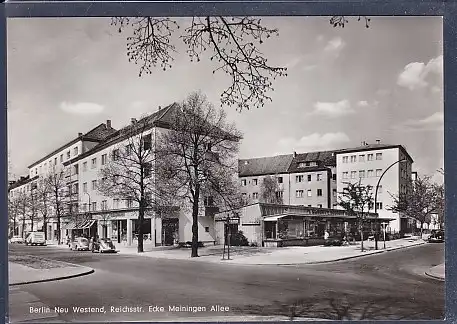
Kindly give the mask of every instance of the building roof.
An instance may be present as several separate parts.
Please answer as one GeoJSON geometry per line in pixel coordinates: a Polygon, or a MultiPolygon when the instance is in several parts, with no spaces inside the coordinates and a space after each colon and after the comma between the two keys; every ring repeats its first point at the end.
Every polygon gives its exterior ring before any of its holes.
{"type": "Polygon", "coordinates": [[[261,175],[276,174],[287,173],[291,163],[293,159],[293,154],[286,155],[281,155],[270,157],[265,157],[249,159],[242,159],[238,160],[238,170],[239,176],[248,176],[261,175]]]}
{"type": "Polygon", "coordinates": [[[107,136],[95,146],[89,150],[83,153],[72,159],[65,162],[64,165],[68,165],[93,154],[106,148],[110,146],[120,142],[131,136],[133,130],[134,130],[135,125],[141,125],[143,131],[146,124],[147,129],[157,126],[158,127],[168,128],[172,120],[173,113],[175,109],[179,109],[179,106],[175,103],[174,103],[166,107],[160,109],[156,112],[144,117],[139,120],[134,124],[132,123],[126,126],[119,130],[113,132],[107,136]]]}
{"type": "Polygon", "coordinates": [[[249,159],[240,159],[238,162],[238,168],[239,176],[250,176],[274,174],[319,171],[325,170],[331,166],[336,166],[336,158],[334,155],[334,151],[320,151],[314,152],[282,155],[249,159]],[[297,166],[301,162],[317,162],[318,166],[311,166],[303,168],[297,166]]]}
{"type": "Polygon", "coordinates": [[[80,135],[72,140],[66,143],[58,148],[37,161],[28,166],[29,169],[40,163],[44,161],[66,148],[80,141],[100,142],[109,136],[117,131],[117,130],[103,123],[102,123],[95,127],[85,134],[80,135]]]}
{"type": "Polygon", "coordinates": [[[408,158],[412,163],[414,161],[413,160],[403,145],[396,144],[383,144],[379,143],[373,144],[368,144],[367,142],[367,144],[356,147],[344,149],[341,149],[337,151],[335,151],[335,154],[348,153],[355,152],[368,151],[377,150],[388,149],[397,148],[401,150],[408,158]]]}
{"type": "Polygon", "coordinates": [[[22,186],[31,182],[37,179],[38,177],[39,176],[35,176],[32,178],[31,179],[29,175],[25,176],[21,176],[17,181],[15,181],[9,185],[8,190],[9,191],[22,186]]]}

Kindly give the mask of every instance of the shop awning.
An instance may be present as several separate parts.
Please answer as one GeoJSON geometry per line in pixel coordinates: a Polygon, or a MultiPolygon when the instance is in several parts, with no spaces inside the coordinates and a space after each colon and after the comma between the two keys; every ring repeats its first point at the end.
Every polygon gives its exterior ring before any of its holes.
{"type": "Polygon", "coordinates": [[[95,220],[87,220],[76,223],[75,221],[71,221],[65,225],[64,225],[63,229],[69,230],[76,229],[83,229],[90,228],[95,222],[95,220]]]}
{"type": "Polygon", "coordinates": [[[267,217],[262,220],[266,221],[277,221],[277,220],[287,216],[288,215],[276,215],[278,216],[273,216],[267,217]]]}

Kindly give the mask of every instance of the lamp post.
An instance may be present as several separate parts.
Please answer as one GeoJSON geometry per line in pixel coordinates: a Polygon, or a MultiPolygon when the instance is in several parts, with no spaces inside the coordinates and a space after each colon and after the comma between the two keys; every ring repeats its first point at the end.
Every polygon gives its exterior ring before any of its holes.
{"type": "Polygon", "coordinates": [[[86,192],[83,193],[86,194],[88,197],[88,213],[90,216],[90,208],[91,202],[91,198],[90,194],[86,191],[86,192]]]}
{"type": "MultiPolygon", "coordinates": [[[[375,188],[374,207],[374,212],[377,213],[377,196],[380,183],[382,178],[387,171],[396,164],[406,162],[407,160],[408,159],[404,158],[393,163],[386,168],[379,178],[375,188]]],[[[375,238],[375,248],[377,251],[378,247],[378,240],[377,235],[378,233],[376,233],[375,238]]],[[[385,248],[385,233],[386,225],[384,228],[384,250],[385,248]]],[[[378,223],[376,226],[376,231],[378,232],[378,223]]]]}

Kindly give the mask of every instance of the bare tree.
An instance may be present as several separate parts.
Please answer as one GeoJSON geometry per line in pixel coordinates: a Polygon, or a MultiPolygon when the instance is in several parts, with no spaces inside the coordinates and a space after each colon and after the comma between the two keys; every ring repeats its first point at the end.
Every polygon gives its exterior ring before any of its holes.
{"type": "MultiPolygon", "coordinates": [[[[267,102],[272,100],[268,93],[274,90],[272,81],[278,77],[287,76],[287,68],[273,65],[269,63],[267,57],[260,51],[260,47],[266,39],[279,35],[279,29],[266,27],[261,19],[257,17],[239,17],[208,16],[204,17],[192,17],[188,26],[182,26],[183,22],[173,18],[159,17],[113,17],[110,24],[118,28],[119,33],[130,27],[132,35],[127,37],[127,54],[129,61],[139,65],[139,77],[145,74],[151,74],[153,69],[157,66],[164,70],[171,68],[177,51],[176,42],[179,39],[184,42],[188,56],[191,62],[200,62],[204,57],[214,63],[213,74],[221,72],[230,77],[230,84],[221,94],[221,105],[234,106],[240,111],[254,107],[261,107],[267,102]],[[179,29],[183,31],[178,37],[174,37],[179,29]]],[[[347,16],[335,16],[330,19],[331,26],[344,28],[348,21],[347,16]]],[[[359,16],[358,20],[364,20],[367,28],[370,19],[364,16],[359,16]]]]}
{"type": "Polygon", "coordinates": [[[209,196],[228,206],[238,206],[239,198],[235,176],[237,168],[237,155],[241,134],[234,125],[226,122],[226,113],[221,109],[216,109],[201,93],[191,93],[182,104],[180,110],[176,110],[170,122],[170,131],[162,133],[157,143],[159,182],[166,185],[161,189],[165,192],[174,194],[178,200],[190,203],[192,210],[192,257],[198,257],[198,220],[200,201],[202,197],[209,196]]]}
{"type": "Polygon", "coordinates": [[[361,178],[358,183],[344,182],[345,186],[339,196],[338,200],[338,204],[343,208],[351,215],[356,216],[357,222],[358,227],[361,238],[361,251],[365,250],[364,249],[363,244],[364,238],[363,233],[366,216],[369,211],[373,206],[374,199],[372,189],[373,191],[373,187],[369,185],[361,185],[361,178]]]}
{"type": "Polygon", "coordinates": [[[158,193],[155,189],[154,170],[155,155],[152,145],[152,116],[146,116],[138,121],[133,120],[132,124],[121,130],[121,135],[125,140],[112,151],[110,160],[107,163],[99,172],[99,178],[98,191],[103,195],[107,197],[135,202],[138,207],[138,253],[143,253],[143,232],[144,218],[146,210],[153,207],[153,202],[158,193]]]}
{"type": "Polygon", "coordinates": [[[429,176],[422,176],[424,177],[417,176],[417,178],[409,183],[406,191],[396,195],[391,194],[394,203],[388,208],[392,211],[402,213],[409,218],[414,220],[420,224],[420,232],[422,238],[423,230],[423,224],[429,222],[431,215],[439,212],[444,206],[444,189],[442,193],[437,189],[436,185],[432,183],[429,176]]]}
{"type": "Polygon", "coordinates": [[[21,205],[21,201],[18,196],[14,197],[10,193],[8,196],[8,215],[10,226],[12,226],[13,227],[12,236],[17,235],[16,233],[16,229],[19,218],[21,205]]]}
{"type": "Polygon", "coordinates": [[[67,186],[65,178],[65,169],[58,168],[54,165],[48,174],[43,177],[42,182],[42,186],[48,191],[49,197],[49,206],[53,209],[55,218],[57,222],[57,238],[58,244],[61,244],[61,219],[65,213],[68,205],[68,199],[67,186]]]}
{"type": "Polygon", "coordinates": [[[48,240],[47,233],[47,226],[49,221],[49,217],[51,210],[51,191],[50,184],[42,179],[40,179],[35,190],[36,196],[37,210],[40,214],[41,218],[43,221],[43,228],[45,240],[48,240]]]}
{"type": "Polygon", "coordinates": [[[23,239],[24,237],[24,232],[28,210],[29,204],[29,197],[26,192],[24,192],[20,191],[17,197],[18,203],[18,207],[20,218],[22,225],[22,230],[21,235],[23,239]]]}
{"type": "Polygon", "coordinates": [[[262,202],[274,204],[283,204],[283,199],[280,195],[280,190],[277,178],[274,176],[265,176],[262,181],[260,190],[261,194],[261,198],[262,202]]]}
{"type": "Polygon", "coordinates": [[[28,193],[28,197],[27,201],[28,203],[27,212],[27,216],[30,221],[31,225],[31,230],[33,233],[34,229],[34,223],[38,220],[37,209],[38,205],[38,201],[36,191],[36,183],[32,182],[31,184],[30,182],[30,190],[28,193]]]}

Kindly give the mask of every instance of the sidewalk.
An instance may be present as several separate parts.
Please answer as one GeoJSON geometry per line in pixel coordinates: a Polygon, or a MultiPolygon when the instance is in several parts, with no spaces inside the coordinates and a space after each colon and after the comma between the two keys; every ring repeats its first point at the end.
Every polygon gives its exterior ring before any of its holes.
{"type": "Polygon", "coordinates": [[[249,247],[230,247],[230,260],[222,260],[222,254],[223,250],[222,246],[210,246],[198,249],[199,258],[190,258],[191,249],[185,249],[169,248],[165,250],[153,247],[145,248],[143,253],[138,254],[136,246],[126,247],[120,246],[118,249],[120,254],[140,255],[145,257],[188,260],[202,262],[221,263],[243,265],[283,265],[306,264],[324,263],[364,256],[423,244],[425,240],[406,238],[386,242],[386,250],[383,249],[383,242],[378,242],[378,250],[374,250],[374,241],[364,241],[365,252],[360,252],[360,242],[354,245],[337,247],[314,246],[310,247],[295,247],[273,248],[249,247]]]}
{"type": "Polygon", "coordinates": [[[85,275],[95,272],[92,268],[75,265],[62,262],[52,261],[46,261],[48,264],[47,268],[36,268],[15,262],[8,261],[9,286],[15,286],[27,284],[51,281],[66,279],[85,275]],[[52,266],[48,266],[50,262],[52,262],[52,266]]]}
{"type": "Polygon", "coordinates": [[[443,281],[445,280],[445,263],[442,263],[442,264],[435,266],[431,268],[427,271],[424,273],[428,276],[438,280],[443,281]]]}

